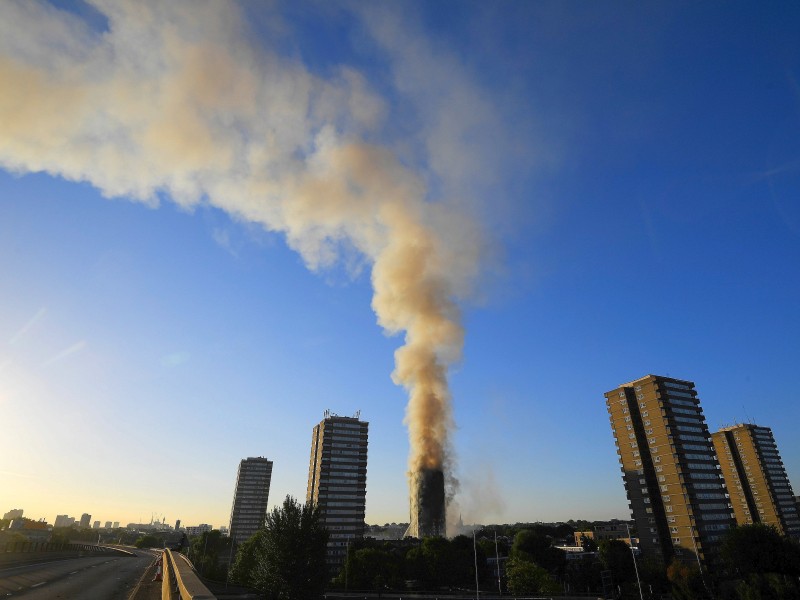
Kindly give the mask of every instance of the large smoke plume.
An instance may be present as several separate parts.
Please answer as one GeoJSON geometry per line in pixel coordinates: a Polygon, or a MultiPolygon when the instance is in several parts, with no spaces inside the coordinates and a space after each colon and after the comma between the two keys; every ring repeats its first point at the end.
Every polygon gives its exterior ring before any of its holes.
{"type": "Polygon", "coordinates": [[[455,300],[468,289],[479,265],[480,237],[472,221],[446,197],[432,198],[428,184],[432,176],[446,178],[445,167],[456,158],[435,153],[448,132],[458,137],[457,115],[480,111],[474,98],[464,98],[445,113],[436,143],[423,144],[430,153],[422,170],[395,149],[403,146],[381,136],[392,116],[388,102],[372,91],[363,74],[343,66],[323,77],[308,70],[298,59],[270,50],[269,34],[280,35],[280,25],[256,38],[235,5],[218,2],[92,2],[101,17],[91,23],[42,3],[7,0],[0,5],[0,166],[19,173],[42,172],[92,184],[108,197],[124,197],[154,205],[167,198],[187,208],[205,203],[224,210],[234,217],[283,234],[313,270],[333,265],[341,253],[355,251],[370,265],[374,295],[372,304],[380,326],[390,334],[405,333],[405,344],[397,350],[393,380],[408,389],[407,423],[410,439],[409,473],[446,469],[452,414],[446,371],[460,357],[464,336],[455,300]]]}

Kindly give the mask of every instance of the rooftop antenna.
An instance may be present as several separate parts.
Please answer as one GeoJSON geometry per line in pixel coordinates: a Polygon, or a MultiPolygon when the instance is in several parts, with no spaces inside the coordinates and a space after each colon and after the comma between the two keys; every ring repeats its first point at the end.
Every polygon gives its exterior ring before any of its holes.
{"type": "Polygon", "coordinates": [[[754,422],[752,418],[752,416],[749,416],[746,409],[744,402],[743,404],[743,411],[746,421],[750,423],[751,425],[755,423],[754,422]]]}

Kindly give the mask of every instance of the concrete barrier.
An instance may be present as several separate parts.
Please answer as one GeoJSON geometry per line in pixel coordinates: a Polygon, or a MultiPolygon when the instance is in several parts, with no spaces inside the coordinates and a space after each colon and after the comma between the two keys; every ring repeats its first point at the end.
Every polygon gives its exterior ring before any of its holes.
{"type": "Polygon", "coordinates": [[[163,575],[162,586],[162,600],[216,600],[216,596],[210,592],[197,575],[188,559],[181,554],[165,549],[162,554],[163,575]]]}

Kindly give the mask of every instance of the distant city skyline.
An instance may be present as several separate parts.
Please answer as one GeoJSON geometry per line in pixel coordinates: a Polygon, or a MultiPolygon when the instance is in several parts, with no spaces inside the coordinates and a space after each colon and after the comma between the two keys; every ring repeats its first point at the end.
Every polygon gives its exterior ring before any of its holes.
{"type": "Polygon", "coordinates": [[[0,506],[53,522],[57,514],[136,523],[157,515],[192,526],[228,524],[237,465],[244,456],[267,456],[274,462],[269,507],[306,496],[309,430],[328,409],[369,421],[370,447],[365,519],[370,524],[409,522],[408,473],[425,465],[442,468],[454,500],[447,513],[470,523],[630,518],[603,400],[603,393],[636,374],[655,373],[698,381],[709,430],[748,421],[771,428],[789,480],[800,487],[800,404],[794,379],[800,359],[800,101],[800,5],[742,2],[734,6],[686,2],[616,5],[563,1],[455,2],[352,3],[142,2],[101,5],[75,0],[11,0],[0,3],[0,395],[5,434],[0,437],[0,506]]]}

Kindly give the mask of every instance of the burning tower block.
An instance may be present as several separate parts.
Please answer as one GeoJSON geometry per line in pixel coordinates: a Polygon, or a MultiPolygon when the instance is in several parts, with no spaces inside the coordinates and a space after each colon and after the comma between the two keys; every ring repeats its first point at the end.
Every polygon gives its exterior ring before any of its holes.
{"type": "Polygon", "coordinates": [[[443,471],[438,469],[425,469],[411,474],[410,479],[410,495],[411,511],[408,535],[419,538],[434,536],[446,537],[445,491],[443,471]]]}

